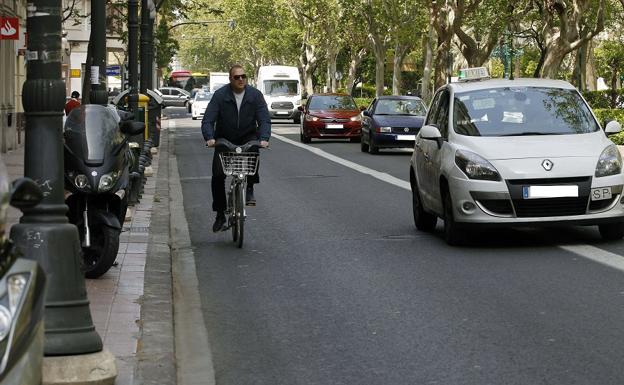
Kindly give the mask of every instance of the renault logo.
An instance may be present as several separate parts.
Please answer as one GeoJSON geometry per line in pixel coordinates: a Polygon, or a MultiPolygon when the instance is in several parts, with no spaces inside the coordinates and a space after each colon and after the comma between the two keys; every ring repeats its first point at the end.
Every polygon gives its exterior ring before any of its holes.
{"type": "Polygon", "coordinates": [[[547,159],[545,159],[542,163],[542,167],[547,171],[551,171],[554,165],[553,162],[547,159]]]}

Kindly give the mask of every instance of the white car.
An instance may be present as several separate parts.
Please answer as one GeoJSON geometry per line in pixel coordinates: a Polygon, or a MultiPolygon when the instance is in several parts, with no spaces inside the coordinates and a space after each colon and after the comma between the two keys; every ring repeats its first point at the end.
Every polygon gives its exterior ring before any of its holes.
{"type": "Polygon", "coordinates": [[[191,109],[192,119],[195,120],[199,118],[203,117],[206,109],[211,99],[213,94],[208,92],[197,92],[193,101],[191,109]]]}
{"type": "Polygon", "coordinates": [[[459,244],[466,240],[466,230],[476,228],[480,225],[503,226],[562,224],[597,225],[604,239],[621,239],[624,235],[624,210],[622,160],[619,150],[606,136],[621,131],[619,122],[611,121],[604,132],[586,102],[574,87],[565,81],[540,79],[480,79],[483,74],[463,81],[447,84],[436,92],[423,126],[416,137],[415,148],[410,163],[410,175],[415,226],[420,230],[433,231],[438,217],[443,218],[445,240],[450,244],[459,244]]]}

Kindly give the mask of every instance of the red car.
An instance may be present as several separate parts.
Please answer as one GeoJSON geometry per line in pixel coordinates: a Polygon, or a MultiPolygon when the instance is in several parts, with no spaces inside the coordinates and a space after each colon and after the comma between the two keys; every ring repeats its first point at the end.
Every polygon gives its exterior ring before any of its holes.
{"type": "Polygon", "coordinates": [[[342,94],[316,94],[309,97],[305,106],[298,107],[302,113],[300,131],[300,135],[302,143],[310,143],[311,138],[349,138],[353,142],[359,142],[361,134],[362,115],[354,100],[350,95],[342,94]]]}

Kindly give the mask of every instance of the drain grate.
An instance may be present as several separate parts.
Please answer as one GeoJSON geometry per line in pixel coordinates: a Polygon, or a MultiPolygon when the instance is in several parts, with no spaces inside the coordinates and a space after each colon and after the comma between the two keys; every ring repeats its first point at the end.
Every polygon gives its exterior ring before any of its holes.
{"type": "Polygon", "coordinates": [[[143,233],[145,233],[149,232],[149,227],[123,227],[122,230],[122,232],[143,233]]]}

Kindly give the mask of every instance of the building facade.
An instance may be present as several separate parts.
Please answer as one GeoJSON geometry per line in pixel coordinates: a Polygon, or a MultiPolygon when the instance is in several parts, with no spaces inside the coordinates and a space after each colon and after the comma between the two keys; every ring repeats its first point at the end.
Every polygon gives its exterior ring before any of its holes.
{"type": "Polygon", "coordinates": [[[5,152],[16,148],[23,140],[23,109],[21,101],[21,91],[25,76],[25,63],[24,59],[25,49],[26,5],[26,0],[0,0],[0,152],[5,152]]]}

